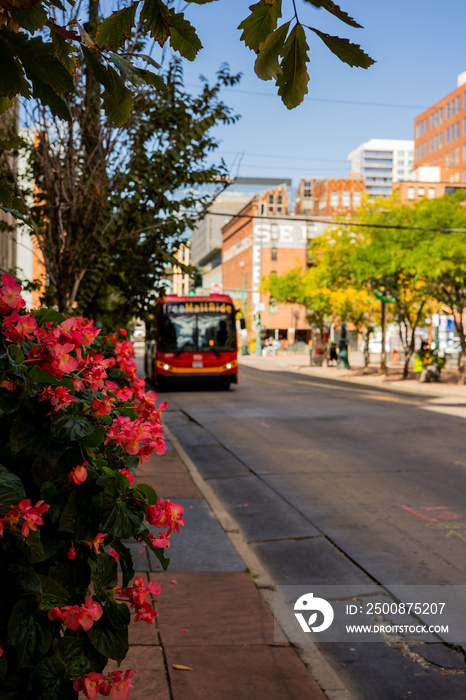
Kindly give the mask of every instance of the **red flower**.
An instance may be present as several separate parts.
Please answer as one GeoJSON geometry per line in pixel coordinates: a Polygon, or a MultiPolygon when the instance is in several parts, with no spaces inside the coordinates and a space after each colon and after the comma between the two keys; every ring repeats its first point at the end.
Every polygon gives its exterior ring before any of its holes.
{"type": "Polygon", "coordinates": [[[85,468],[89,461],[85,461],[80,465],[76,466],[68,475],[68,480],[73,482],[77,485],[83,483],[87,479],[88,473],[86,468],[85,468]]]}

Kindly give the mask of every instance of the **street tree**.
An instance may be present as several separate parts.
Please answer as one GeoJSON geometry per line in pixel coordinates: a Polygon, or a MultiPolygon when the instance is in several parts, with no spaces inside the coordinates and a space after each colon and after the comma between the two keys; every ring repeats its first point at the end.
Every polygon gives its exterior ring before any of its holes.
{"type": "Polygon", "coordinates": [[[463,316],[466,305],[466,262],[465,258],[466,240],[466,212],[463,193],[458,193],[454,196],[446,195],[440,198],[419,200],[414,209],[414,222],[418,225],[437,229],[434,234],[428,232],[421,244],[419,251],[423,266],[422,274],[432,281],[433,288],[432,295],[441,304],[445,305],[454,316],[455,329],[461,344],[461,354],[459,360],[459,383],[464,384],[466,380],[466,335],[464,327],[463,316]]]}
{"type": "Polygon", "coordinates": [[[48,282],[46,301],[55,304],[61,312],[69,313],[73,309],[100,319],[109,314],[114,322],[125,323],[132,315],[145,315],[159,290],[164,267],[173,260],[173,254],[217,192],[228,182],[227,169],[221,160],[217,166],[205,166],[206,156],[218,146],[211,133],[213,125],[232,123],[236,118],[219,98],[221,87],[235,84],[239,78],[230,74],[226,66],[221,68],[213,85],[205,81],[199,96],[192,96],[184,90],[181,62],[174,60],[164,75],[165,90],[158,91],[142,86],[135,96],[135,107],[130,120],[117,130],[104,115],[95,141],[91,147],[86,143],[88,118],[84,96],[87,83],[82,72],[79,93],[69,102],[73,117],[72,123],[51,117],[48,109],[38,104],[31,115],[31,123],[36,124],[37,136],[29,154],[34,187],[34,204],[29,207],[27,193],[22,191],[20,181],[16,184],[45,262],[48,282]]]}
{"type": "MultiPolygon", "coordinates": [[[[425,274],[427,261],[423,257],[425,253],[424,244],[429,233],[415,228],[416,215],[413,206],[401,205],[397,195],[387,198],[366,199],[362,206],[353,217],[349,232],[340,231],[342,236],[349,236],[351,241],[344,263],[348,278],[353,286],[366,289],[371,295],[382,299],[382,304],[387,304],[387,299],[392,301],[392,313],[398,324],[400,341],[404,354],[403,378],[407,378],[409,366],[415,347],[415,331],[423,322],[429,310],[428,302],[432,299],[433,289],[432,279],[425,274]]],[[[386,371],[382,355],[381,370],[386,371]]]]}

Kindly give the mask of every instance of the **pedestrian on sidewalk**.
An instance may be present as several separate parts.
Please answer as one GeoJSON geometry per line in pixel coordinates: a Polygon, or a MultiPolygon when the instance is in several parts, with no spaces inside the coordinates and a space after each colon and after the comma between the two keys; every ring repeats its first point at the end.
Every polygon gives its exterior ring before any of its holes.
{"type": "Polygon", "coordinates": [[[338,359],[338,355],[337,348],[335,342],[336,341],[331,341],[330,347],[329,366],[332,366],[332,362],[333,363],[337,364],[338,359]]]}

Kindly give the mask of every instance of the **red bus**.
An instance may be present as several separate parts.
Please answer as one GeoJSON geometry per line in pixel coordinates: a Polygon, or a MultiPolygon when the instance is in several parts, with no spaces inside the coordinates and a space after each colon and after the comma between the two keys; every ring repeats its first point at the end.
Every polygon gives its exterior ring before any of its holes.
{"type": "Polygon", "coordinates": [[[153,327],[149,328],[145,353],[145,368],[147,376],[160,388],[172,382],[191,379],[213,380],[227,390],[231,383],[237,383],[238,363],[237,358],[236,314],[232,300],[228,295],[216,294],[208,296],[186,296],[168,295],[157,304],[153,327]]]}

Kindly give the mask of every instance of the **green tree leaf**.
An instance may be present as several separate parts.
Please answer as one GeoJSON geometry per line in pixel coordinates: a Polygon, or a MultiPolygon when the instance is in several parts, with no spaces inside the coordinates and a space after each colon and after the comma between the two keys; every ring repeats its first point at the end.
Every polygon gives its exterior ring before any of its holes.
{"type": "Polygon", "coordinates": [[[66,412],[67,411],[54,412],[51,419],[51,431],[54,438],[60,442],[65,442],[78,440],[86,436],[89,436],[95,432],[95,425],[92,419],[86,415],[74,415],[66,412]]]}
{"type": "Polygon", "coordinates": [[[125,602],[118,602],[110,598],[105,604],[105,608],[109,622],[117,629],[123,630],[130,624],[131,618],[130,610],[128,606],[125,602]]]}
{"type": "Polygon", "coordinates": [[[283,52],[284,47],[290,24],[289,22],[278,28],[268,36],[266,40],[262,43],[257,57],[255,63],[255,71],[259,78],[263,80],[268,80],[272,78],[276,79],[281,72],[281,68],[279,60],[283,52]]]}
{"type": "Polygon", "coordinates": [[[303,100],[305,95],[308,91],[307,84],[308,86],[309,77],[306,66],[308,58],[307,53],[309,47],[306,42],[304,28],[300,25],[295,25],[288,38],[283,49],[282,72],[277,78],[278,92],[287,108],[291,109],[300,104],[303,100]]]}
{"type": "Polygon", "coordinates": [[[156,491],[152,487],[147,484],[139,484],[133,491],[133,495],[137,498],[140,493],[145,501],[150,505],[155,505],[158,499],[158,495],[156,491]]]}
{"type": "Polygon", "coordinates": [[[48,18],[48,14],[40,2],[38,2],[35,6],[28,10],[23,9],[19,10],[13,10],[12,13],[14,18],[20,27],[21,27],[32,33],[44,26],[48,18]]]}
{"type": "Polygon", "coordinates": [[[238,28],[243,30],[240,38],[248,47],[257,53],[260,49],[260,45],[265,41],[271,32],[275,30],[278,20],[281,16],[281,0],[260,0],[259,2],[249,7],[251,13],[246,19],[242,21],[238,28]]]}
{"type": "Polygon", "coordinates": [[[67,42],[65,38],[56,32],[52,32],[51,37],[55,55],[70,74],[74,73],[77,63],[76,55],[74,54],[73,47],[67,42]]]}
{"type": "MultiPolygon", "coordinates": [[[[28,89],[21,66],[15,58],[13,52],[7,42],[0,38],[0,63],[2,66],[2,71],[0,71],[0,94],[7,98],[13,98],[19,93],[25,94],[24,89],[28,89]]],[[[12,103],[5,100],[2,108],[2,112],[11,107],[12,103]]]]}
{"type": "Polygon", "coordinates": [[[195,59],[199,50],[202,48],[202,44],[198,37],[194,28],[185,18],[183,13],[176,13],[170,9],[170,44],[173,49],[179,52],[182,56],[191,61],[195,59]]]}
{"type": "Polygon", "coordinates": [[[86,47],[82,46],[81,48],[87,65],[94,75],[97,81],[101,83],[105,89],[102,95],[103,107],[107,116],[116,126],[123,126],[129,118],[131,112],[133,96],[130,90],[125,87],[123,80],[113,68],[105,68],[100,62],[95,52],[86,47]]]}
{"type": "Polygon", "coordinates": [[[160,0],[145,0],[140,17],[145,24],[146,29],[149,31],[151,36],[163,47],[170,34],[170,20],[169,11],[166,5],[160,0]]]}
{"type": "Polygon", "coordinates": [[[113,535],[122,539],[129,539],[136,531],[144,518],[144,513],[140,506],[128,500],[119,499],[115,501],[105,500],[102,504],[102,531],[113,535]]]}
{"type": "Polygon", "coordinates": [[[15,419],[12,425],[10,436],[10,448],[13,455],[15,455],[22,451],[27,454],[34,453],[41,442],[43,438],[43,427],[41,423],[34,422],[29,414],[21,411],[15,419]]]}
{"type": "Polygon", "coordinates": [[[347,39],[329,35],[312,27],[308,27],[318,35],[330,50],[342,61],[353,67],[355,66],[365,68],[369,67],[376,62],[367,54],[363,51],[359,45],[352,43],[347,39]]]}
{"type": "Polygon", "coordinates": [[[80,439],[79,441],[82,447],[87,448],[93,449],[99,446],[103,441],[105,439],[106,433],[104,428],[99,427],[92,433],[80,439]]]}
{"type": "Polygon", "coordinates": [[[110,48],[115,49],[122,45],[125,40],[129,38],[132,28],[134,27],[136,10],[139,4],[139,0],[130,6],[114,12],[100,23],[97,29],[95,39],[97,44],[103,48],[110,48]]]}
{"type": "Polygon", "coordinates": [[[363,27],[359,24],[331,0],[304,0],[318,8],[323,8],[338,18],[345,23],[353,27],[357,28],[361,28],[363,27]]]}

